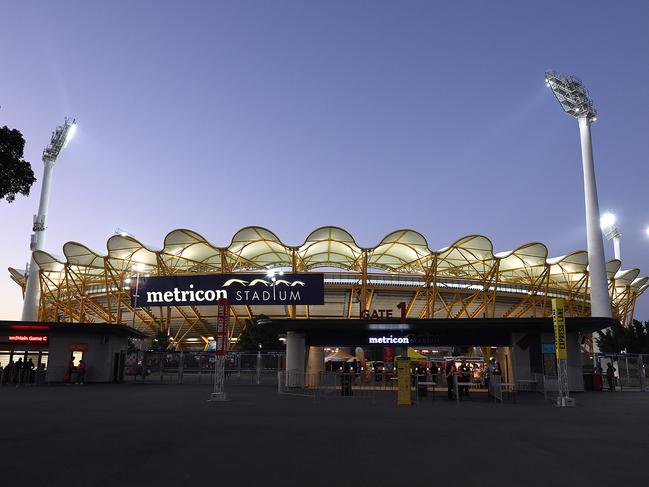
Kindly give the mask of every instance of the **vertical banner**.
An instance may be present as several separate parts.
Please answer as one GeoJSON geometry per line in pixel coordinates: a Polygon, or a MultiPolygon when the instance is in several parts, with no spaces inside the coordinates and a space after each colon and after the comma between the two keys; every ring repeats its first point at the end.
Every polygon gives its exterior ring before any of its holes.
{"type": "Polygon", "coordinates": [[[411,405],[411,389],[410,366],[410,360],[406,357],[397,357],[397,381],[398,401],[398,405],[411,405]]]}
{"type": "Polygon", "coordinates": [[[552,298],[552,314],[554,327],[556,360],[557,364],[558,390],[557,405],[558,407],[574,406],[574,400],[569,397],[568,371],[567,362],[567,339],[565,321],[565,303],[563,298],[552,298]]]}
{"type": "Polygon", "coordinates": [[[229,305],[227,299],[219,299],[218,304],[216,328],[214,337],[215,341],[215,351],[216,355],[225,355],[227,348],[227,339],[229,324],[229,305]]]}
{"type": "Polygon", "coordinates": [[[389,371],[387,370],[393,371],[392,367],[394,366],[395,351],[395,347],[383,347],[383,354],[384,370],[389,371]]]}
{"type": "Polygon", "coordinates": [[[567,359],[567,342],[565,320],[565,306],[563,298],[552,298],[552,312],[554,327],[556,358],[559,360],[563,360],[567,359]]]}

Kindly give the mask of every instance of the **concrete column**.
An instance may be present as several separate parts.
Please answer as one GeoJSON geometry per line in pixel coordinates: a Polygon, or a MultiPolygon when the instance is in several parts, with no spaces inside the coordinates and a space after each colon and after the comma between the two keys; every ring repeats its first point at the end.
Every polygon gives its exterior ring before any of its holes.
{"type": "Polygon", "coordinates": [[[608,285],[608,280],[605,265],[605,260],[602,235],[600,224],[600,217],[594,167],[590,129],[590,123],[587,117],[579,117],[579,122],[582,156],[584,184],[588,252],[591,311],[591,317],[612,317],[608,285]]]}
{"type": "Polygon", "coordinates": [[[308,351],[307,368],[306,367],[307,375],[307,386],[315,386],[319,385],[321,376],[324,371],[324,348],[320,347],[310,346],[308,351]]]}
{"type": "Polygon", "coordinates": [[[286,339],[286,385],[289,387],[304,387],[305,358],[305,335],[302,333],[292,332],[288,331],[286,339]]]}
{"type": "Polygon", "coordinates": [[[613,237],[614,254],[614,258],[618,260],[621,260],[620,244],[620,237],[618,236],[613,237]]]}
{"type": "MultiPolygon", "coordinates": [[[[38,214],[35,216],[33,224],[33,232],[30,248],[32,252],[36,250],[43,250],[45,246],[45,234],[47,226],[47,217],[52,180],[52,175],[54,164],[49,162],[44,162],[44,171],[40,197],[38,214]]],[[[28,271],[21,321],[37,321],[39,308],[40,294],[39,268],[32,255],[28,271]]]]}

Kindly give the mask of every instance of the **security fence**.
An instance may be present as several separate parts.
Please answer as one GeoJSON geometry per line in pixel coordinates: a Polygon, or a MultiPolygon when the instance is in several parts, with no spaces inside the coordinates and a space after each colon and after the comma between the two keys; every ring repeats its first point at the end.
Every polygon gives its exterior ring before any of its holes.
{"type": "MultiPolygon", "coordinates": [[[[214,381],[215,352],[167,352],[133,351],[122,353],[122,372],[119,379],[125,382],[171,383],[184,384],[208,384],[214,381]]],[[[284,353],[276,352],[258,353],[230,352],[225,355],[225,377],[226,383],[260,385],[275,385],[277,378],[277,371],[282,369],[284,362],[284,353]]]]}
{"type": "Polygon", "coordinates": [[[601,385],[604,390],[609,389],[624,391],[647,391],[647,386],[646,367],[649,363],[649,355],[645,354],[632,354],[630,353],[610,354],[599,353],[594,355],[593,359],[594,363],[594,374],[599,374],[597,385],[601,385]]]}

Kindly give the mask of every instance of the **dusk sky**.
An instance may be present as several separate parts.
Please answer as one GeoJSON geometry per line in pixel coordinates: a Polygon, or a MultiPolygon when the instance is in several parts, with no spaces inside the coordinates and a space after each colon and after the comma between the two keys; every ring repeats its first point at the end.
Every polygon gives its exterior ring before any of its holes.
{"type": "MultiPolygon", "coordinates": [[[[337,225],[349,230],[360,246],[372,246],[393,230],[408,227],[423,233],[434,251],[474,232],[490,237],[497,253],[530,241],[545,242],[552,257],[586,248],[582,174],[577,120],[565,115],[543,82],[546,68],[579,76],[590,90],[599,114],[592,134],[601,210],[615,210],[622,232],[622,268],[638,267],[649,276],[649,194],[645,188],[649,178],[649,62],[649,3],[638,2],[330,1],[185,1],[35,2],[24,0],[0,5],[0,124],[21,130],[27,139],[26,154],[38,179],[29,197],[18,196],[15,203],[0,202],[3,242],[0,257],[0,319],[19,319],[22,302],[19,287],[10,280],[7,267],[25,268],[33,215],[37,210],[43,165],[40,156],[53,130],[67,115],[78,118],[79,131],[55,167],[45,250],[61,255],[64,242],[74,240],[105,253],[107,240],[119,226],[153,247],[161,247],[165,234],[176,228],[192,228],[218,246],[227,245],[238,228],[254,224],[270,228],[287,244],[298,245],[319,225],[337,225]]],[[[649,319],[649,293],[639,299],[635,318],[649,319]]],[[[612,244],[604,242],[608,258],[612,258],[612,244]]]]}

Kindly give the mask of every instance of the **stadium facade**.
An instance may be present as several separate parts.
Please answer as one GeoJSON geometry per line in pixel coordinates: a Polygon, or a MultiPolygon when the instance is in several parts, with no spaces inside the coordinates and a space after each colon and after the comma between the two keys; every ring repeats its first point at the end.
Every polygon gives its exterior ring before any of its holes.
{"type": "MultiPolygon", "coordinates": [[[[349,320],[349,327],[355,326],[353,321],[402,315],[409,320],[516,319],[551,317],[551,297],[565,298],[566,317],[577,318],[590,316],[588,261],[586,250],[549,259],[547,246],[539,242],[527,243],[511,251],[495,253],[491,241],[485,236],[469,235],[437,251],[431,250],[424,236],[413,230],[397,230],[387,235],[375,246],[366,248],[358,245],[350,233],[341,228],[330,226],[313,230],[301,245],[286,245],[270,230],[260,227],[248,227],[238,230],[227,247],[215,246],[197,232],[185,229],[172,230],[165,238],[161,250],[148,246],[129,235],[119,234],[108,238],[107,252],[96,252],[81,243],[69,242],[63,246],[63,257],[37,250],[32,254],[39,267],[40,297],[39,322],[125,324],[151,336],[162,331],[168,334],[175,349],[206,349],[212,339],[217,305],[136,307],[132,303],[132,296],[139,281],[147,276],[193,276],[240,273],[266,275],[270,272],[324,273],[324,305],[232,305],[229,344],[234,345],[249,319],[263,314],[272,320],[349,320]]],[[[613,316],[625,324],[632,319],[636,300],[649,286],[648,277],[639,277],[639,269],[622,270],[620,260],[611,260],[606,263],[613,316]]],[[[10,276],[24,289],[26,284],[25,271],[9,268],[10,276]]]]}

